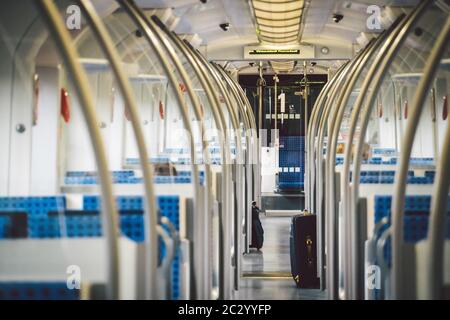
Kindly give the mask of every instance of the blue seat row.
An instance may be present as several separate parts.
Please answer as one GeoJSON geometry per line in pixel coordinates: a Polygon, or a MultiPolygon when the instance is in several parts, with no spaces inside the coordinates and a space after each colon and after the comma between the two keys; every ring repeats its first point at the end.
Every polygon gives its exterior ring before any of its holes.
{"type": "Polygon", "coordinates": [[[397,152],[395,148],[379,148],[375,147],[377,148],[373,148],[372,153],[378,155],[390,156],[394,156],[398,153],[397,152]]]}
{"type": "Polygon", "coordinates": [[[292,150],[300,151],[304,151],[305,143],[304,136],[284,136],[280,137],[280,149],[284,149],[294,151],[292,150]]]}
{"type": "MultiPolygon", "coordinates": [[[[372,157],[372,158],[362,161],[362,164],[384,165],[396,165],[397,163],[397,159],[396,157],[392,157],[388,159],[384,159],[380,157],[372,157]]],[[[432,158],[411,158],[410,161],[410,165],[434,165],[434,159],[432,158]]],[[[335,161],[336,165],[342,165],[344,162],[344,158],[342,157],[337,157],[335,161]]]]}
{"type": "MultiPolygon", "coordinates": [[[[171,161],[168,157],[160,157],[156,158],[151,158],[148,163],[161,164],[165,164],[169,163],[181,165],[187,165],[191,164],[191,162],[190,157],[185,157],[179,158],[175,161],[171,161]]],[[[140,159],[136,158],[127,158],[126,160],[126,164],[129,165],[139,165],[140,163],[140,159]]],[[[221,160],[219,157],[215,157],[210,159],[210,164],[216,165],[220,165],[221,164],[221,160]]]]}
{"type": "MultiPolygon", "coordinates": [[[[99,184],[99,180],[98,176],[94,173],[80,172],[71,172],[70,175],[65,177],[65,184],[70,185],[90,185],[99,184]]],[[[176,176],[154,176],[154,182],[158,184],[167,184],[171,183],[178,184],[191,183],[191,176],[190,171],[179,171],[176,176]]],[[[125,170],[126,174],[113,176],[113,183],[120,184],[143,184],[143,178],[137,177],[134,176],[134,172],[130,170],[131,174],[125,170]]],[[[203,183],[204,181],[204,172],[200,172],[200,182],[203,183]]]]}
{"type": "MultiPolygon", "coordinates": [[[[158,157],[153,157],[149,159],[149,163],[161,164],[170,163],[170,161],[169,157],[163,156],[165,157],[162,156],[158,157]]],[[[140,163],[140,159],[138,158],[127,158],[124,162],[128,165],[139,165],[140,163]]]]}
{"type": "MultiPolygon", "coordinates": [[[[415,196],[406,196],[405,200],[404,231],[404,242],[414,243],[426,238],[428,230],[429,216],[431,205],[431,196],[427,195],[419,195],[415,196]]],[[[390,222],[391,214],[392,196],[388,195],[379,195],[374,197],[374,219],[376,224],[386,216],[390,222]]],[[[388,241],[385,248],[385,258],[389,265],[391,261],[391,246],[390,241],[388,241]]],[[[448,211],[449,215],[447,221],[447,239],[450,239],[450,196],[448,202],[448,211]]],[[[389,223],[381,229],[378,236],[391,224],[389,223]]]]}
{"type": "Polygon", "coordinates": [[[299,189],[303,188],[304,186],[303,172],[280,172],[278,175],[278,188],[282,190],[299,189]]]}
{"type": "MultiPolygon", "coordinates": [[[[363,184],[393,184],[395,179],[394,176],[363,176],[361,177],[360,178],[360,183],[363,184]]],[[[433,184],[434,182],[434,178],[432,177],[420,177],[408,176],[407,181],[408,184],[433,184]]]]}
{"type": "Polygon", "coordinates": [[[305,151],[305,141],[304,136],[280,136],[279,163],[279,167],[288,168],[300,168],[300,172],[280,172],[278,175],[278,189],[285,190],[300,189],[304,187],[304,179],[305,163],[304,159],[305,151]]]}
{"type": "MultiPolygon", "coordinates": [[[[374,171],[361,171],[360,176],[360,183],[365,184],[393,184],[395,177],[395,170],[390,170],[386,171],[386,170],[377,171],[373,170],[374,171]]],[[[434,183],[435,171],[425,171],[425,176],[415,176],[414,171],[408,171],[407,184],[430,184],[434,183]]],[[[350,179],[352,176],[352,172],[350,172],[350,179]]]]}
{"type": "Polygon", "coordinates": [[[298,167],[304,164],[304,153],[303,151],[293,150],[284,150],[279,152],[279,166],[282,167],[298,167]]]}
{"type": "MultiPolygon", "coordinates": [[[[190,150],[186,148],[166,148],[164,151],[164,153],[173,155],[184,154],[190,154],[190,150]]],[[[209,153],[212,154],[219,154],[220,152],[220,147],[214,147],[210,146],[209,149],[209,153]]],[[[236,148],[232,146],[231,151],[234,154],[236,154],[236,148]]],[[[199,149],[196,150],[201,154],[201,150],[202,146],[198,146],[201,148],[199,149]]]]}
{"type": "MultiPolygon", "coordinates": [[[[27,230],[25,237],[34,238],[59,238],[63,236],[71,238],[86,237],[98,237],[102,235],[100,214],[101,206],[101,198],[97,196],[83,196],[83,210],[67,210],[65,197],[61,196],[53,197],[0,197],[0,239],[15,238],[15,230],[19,227],[13,224],[14,215],[24,214],[28,217],[25,221],[27,230]]],[[[116,198],[116,202],[120,215],[120,226],[122,234],[137,242],[144,242],[144,205],[143,198],[139,196],[121,196],[116,198]]],[[[180,230],[179,209],[179,196],[158,196],[158,205],[160,214],[169,218],[177,230],[180,230]]],[[[180,258],[178,253],[174,260],[172,272],[174,281],[173,285],[173,299],[179,299],[179,281],[174,280],[179,278],[180,258]]],[[[161,243],[160,250],[161,258],[165,256],[165,248],[161,243]]]]}
{"type": "Polygon", "coordinates": [[[0,300],[80,300],[80,290],[70,290],[65,282],[0,282],[0,300]]]}

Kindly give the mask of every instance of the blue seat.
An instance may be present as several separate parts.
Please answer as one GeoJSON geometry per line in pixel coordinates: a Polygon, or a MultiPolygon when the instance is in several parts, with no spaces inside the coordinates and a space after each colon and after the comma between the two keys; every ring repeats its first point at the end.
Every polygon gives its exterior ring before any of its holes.
{"type": "Polygon", "coordinates": [[[284,168],[300,168],[300,172],[280,172],[278,175],[278,190],[285,190],[302,189],[304,186],[304,181],[305,161],[304,157],[305,151],[305,143],[304,136],[280,136],[279,163],[279,167],[284,168]]]}
{"type": "MultiPolygon", "coordinates": [[[[429,215],[431,203],[431,196],[427,195],[420,195],[416,196],[406,196],[405,200],[404,215],[404,242],[414,243],[426,238],[428,229],[429,215]]],[[[374,214],[375,224],[379,223],[386,216],[390,222],[391,215],[392,196],[388,195],[384,196],[378,195],[374,199],[374,214]]],[[[385,247],[385,258],[390,266],[391,261],[391,248],[390,241],[388,241],[385,247]]],[[[450,239],[450,214],[449,214],[447,222],[447,238],[450,239]]],[[[390,223],[389,223],[380,230],[378,237],[390,224],[390,223]]],[[[450,198],[449,196],[448,205],[448,211],[450,212],[450,198]]]]}
{"type": "MultiPolygon", "coordinates": [[[[11,214],[26,213],[28,217],[28,238],[59,238],[63,236],[71,238],[99,237],[102,235],[100,214],[101,206],[101,198],[97,196],[83,196],[83,210],[67,210],[65,197],[61,196],[54,197],[6,197],[0,198],[0,213],[7,213],[11,214]],[[61,233],[65,230],[66,234],[61,233]]],[[[144,205],[142,196],[120,196],[115,199],[120,216],[120,226],[122,234],[137,242],[145,241],[144,228],[144,205]]],[[[180,231],[179,208],[179,196],[173,196],[165,195],[157,197],[160,214],[167,217],[174,225],[176,229],[180,231]]],[[[177,253],[173,264],[172,271],[174,281],[173,286],[173,299],[178,299],[180,286],[179,280],[180,257],[177,253]]],[[[9,216],[0,216],[0,239],[8,237],[8,228],[12,222],[9,216]]],[[[161,243],[160,250],[161,258],[165,256],[165,248],[161,243]]]]}
{"type": "Polygon", "coordinates": [[[71,290],[67,288],[67,284],[64,282],[0,282],[0,300],[80,300],[80,290],[71,290]]]}

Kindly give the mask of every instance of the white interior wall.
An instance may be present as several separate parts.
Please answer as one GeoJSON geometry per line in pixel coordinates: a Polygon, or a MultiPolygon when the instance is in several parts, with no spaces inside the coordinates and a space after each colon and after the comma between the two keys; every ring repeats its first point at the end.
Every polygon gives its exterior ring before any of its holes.
{"type": "Polygon", "coordinates": [[[37,67],[36,72],[39,76],[38,116],[36,125],[32,127],[31,169],[30,188],[31,195],[41,196],[42,195],[53,195],[59,193],[58,167],[59,129],[61,119],[60,112],[60,79],[61,69],[58,67],[37,67]]]}
{"type": "Polygon", "coordinates": [[[184,130],[184,126],[180,110],[178,106],[176,101],[175,96],[172,91],[169,91],[167,97],[165,121],[166,125],[165,136],[165,148],[189,148],[189,140],[184,130]]]}
{"type": "Polygon", "coordinates": [[[11,80],[13,69],[11,62],[11,54],[3,40],[3,37],[0,37],[0,55],[1,59],[0,66],[0,151],[0,195],[6,195],[8,190],[9,168],[9,162],[10,132],[11,100],[11,80]]]}
{"type": "MultiPolygon", "coordinates": [[[[448,93],[449,93],[448,89],[450,84],[450,72],[446,72],[442,76],[441,80],[436,82],[436,112],[437,134],[439,138],[438,143],[439,151],[439,155],[442,149],[444,141],[445,135],[450,119],[450,117],[445,120],[442,119],[443,106],[444,102],[444,96],[447,96],[447,99],[449,99],[448,93]]],[[[450,110],[447,111],[450,112],[450,110]]]]}
{"type": "MultiPolygon", "coordinates": [[[[71,114],[69,123],[62,122],[62,129],[64,132],[64,141],[65,149],[63,163],[65,163],[65,171],[96,171],[96,163],[90,137],[81,106],[75,93],[73,86],[69,86],[68,94],[69,93],[70,114],[71,114]]],[[[91,92],[94,94],[97,90],[97,82],[90,79],[91,92]]]]}
{"type": "Polygon", "coordinates": [[[159,91],[161,91],[161,86],[153,84],[145,83],[140,84],[141,96],[140,94],[141,99],[138,99],[138,103],[141,117],[142,124],[146,141],[147,150],[151,158],[158,153],[158,145],[159,145],[157,137],[159,137],[158,130],[162,122],[159,115],[159,105],[160,95],[159,91]]]}
{"type": "MultiPolygon", "coordinates": [[[[165,100],[165,84],[157,82],[133,81],[132,86],[134,91],[138,106],[140,118],[148,152],[150,157],[154,157],[163,152],[165,144],[169,148],[178,148],[180,143],[174,143],[172,137],[176,134],[175,129],[181,118],[177,118],[178,114],[172,110],[172,106],[167,107],[165,100]],[[164,119],[160,119],[159,106],[160,100],[164,105],[165,112],[164,119]]],[[[125,158],[139,158],[139,153],[137,147],[132,125],[130,121],[125,121],[125,158]]],[[[172,99],[168,99],[170,104],[172,99]]]]}
{"type": "MultiPolygon", "coordinates": [[[[123,141],[124,131],[124,105],[123,100],[118,89],[113,87],[113,77],[110,72],[92,71],[88,73],[89,83],[96,107],[96,113],[98,120],[98,125],[104,142],[109,164],[110,170],[121,170],[123,167],[123,149],[124,145],[123,141]]],[[[89,136],[81,108],[76,97],[71,97],[71,119],[69,123],[64,125],[67,155],[66,158],[66,171],[96,171],[96,164],[89,136]]]]}
{"type": "MultiPolygon", "coordinates": [[[[421,115],[419,123],[414,140],[413,148],[412,150],[411,157],[434,157],[434,148],[433,146],[434,136],[432,128],[433,126],[430,107],[430,99],[427,99],[421,115]]],[[[408,114],[410,115],[412,110],[414,97],[415,96],[417,87],[415,86],[410,86],[405,89],[408,105],[408,114]]],[[[403,130],[403,135],[406,131],[408,119],[405,119],[405,103],[403,99],[401,107],[401,126],[403,130]]]]}
{"type": "Polygon", "coordinates": [[[1,88],[1,132],[0,143],[5,146],[4,155],[0,156],[0,190],[11,196],[28,195],[30,190],[31,151],[31,136],[33,89],[33,78],[35,70],[35,58],[42,45],[47,38],[47,34],[36,18],[37,12],[29,9],[30,4],[26,2],[19,2],[10,0],[2,2],[2,10],[0,10],[0,25],[3,36],[0,48],[0,69],[2,77],[1,88]],[[23,124],[26,130],[22,133],[16,132],[17,124],[23,124]]]}
{"type": "Polygon", "coordinates": [[[111,103],[113,106],[111,118],[112,120],[109,124],[109,137],[110,141],[108,151],[109,163],[112,170],[123,170],[124,146],[125,124],[124,109],[125,105],[124,105],[122,96],[117,88],[114,88],[114,92],[111,98],[112,102],[111,103]]]}
{"type": "MultiPolygon", "coordinates": [[[[113,89],[113,77],[111,72],[98,72],[90,74],[90,80],[97,82],[95,95],[96,103],[96,108],[100,130],[104,143],[109,162],[110,170],[122,170],[122,145],[123,127],[120,122],[123,121],[123,112],[119,112],[123,109],[123,103],[116,107],[116,99],[120,94],[120,90],[113,89]]],[[[122,101],[122,99],[117,100],[122,101]]]]}
{"type": "Polygon", "coordinates": [[[381,118],[378,118],[379,128],[379,140],[378,138],[380,148],[396,148],[396,127],[395,122],[398,121],[395,116],[393,92],[390,89],[385,96],[383,96],[381,104],[382,106],[382,112],[383,114],[381,118]]]}
{"type": "Polygon", "coordinates": [[[8,194],[14,196],[28,195],[30,191],[31,152],[31,138],[33,91],[34,60],[25,58],[21,53],[16,53],[13,62],[14,65],[13,72],[11,96],[10,131],[9,163],[9,171],[8,194]],[[24,125],[26,130],[22,133],[15,130],[17,125],[24,125]]]}

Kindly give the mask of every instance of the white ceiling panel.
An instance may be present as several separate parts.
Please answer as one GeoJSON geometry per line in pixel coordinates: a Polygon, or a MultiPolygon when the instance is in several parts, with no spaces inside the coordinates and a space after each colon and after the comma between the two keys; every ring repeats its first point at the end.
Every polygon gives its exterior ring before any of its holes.
{"type": "MultiPolygon", "coordinates": [[[[144,8],[172,8],[174,13],[180,20],[174,31],[181,34],[197,34],[202,40],[206,52],[213,57],[216,51],[220,57],[226,56],[228,50],[234,54],[242,51],[244,46],[258,43],[256,32],[255,19],[252,15],[251,4],[248,0],[208,0],[206,5],[199,0],[137,0],[137,4],[144,8]],[[223,31],[218,24],[229,22],[231,26],[228,31],[223,31]]],[[[305,8],[302,20],[302,29],[301,42],[312,43],[318,46],[340,46],[346,50],[357,43],[356,39],[364,32],[369,32],[366,28],[366,22],[369,15],[366,11],[369,5],[378,5],[383,10],[385,6],[405,6],[409,7],[417,4],[419,0],[360,0],[356,1],[340,0],[310,0],[305,2],[305,8]],[[344,18],[339,23],[335,23],[332,18],[334,13],[342,14],[344,18]]]]}

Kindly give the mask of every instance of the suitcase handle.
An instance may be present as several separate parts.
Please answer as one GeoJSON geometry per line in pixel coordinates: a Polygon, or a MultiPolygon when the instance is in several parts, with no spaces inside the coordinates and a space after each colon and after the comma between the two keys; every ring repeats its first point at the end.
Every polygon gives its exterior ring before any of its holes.
{"type": "Polygon", "coordinates": [[[308,265],[312,265],[313,263],[313,242],[310,236],[307,236],[306,240],[305,240],[307,251],[307,263],[308,265]]]}

